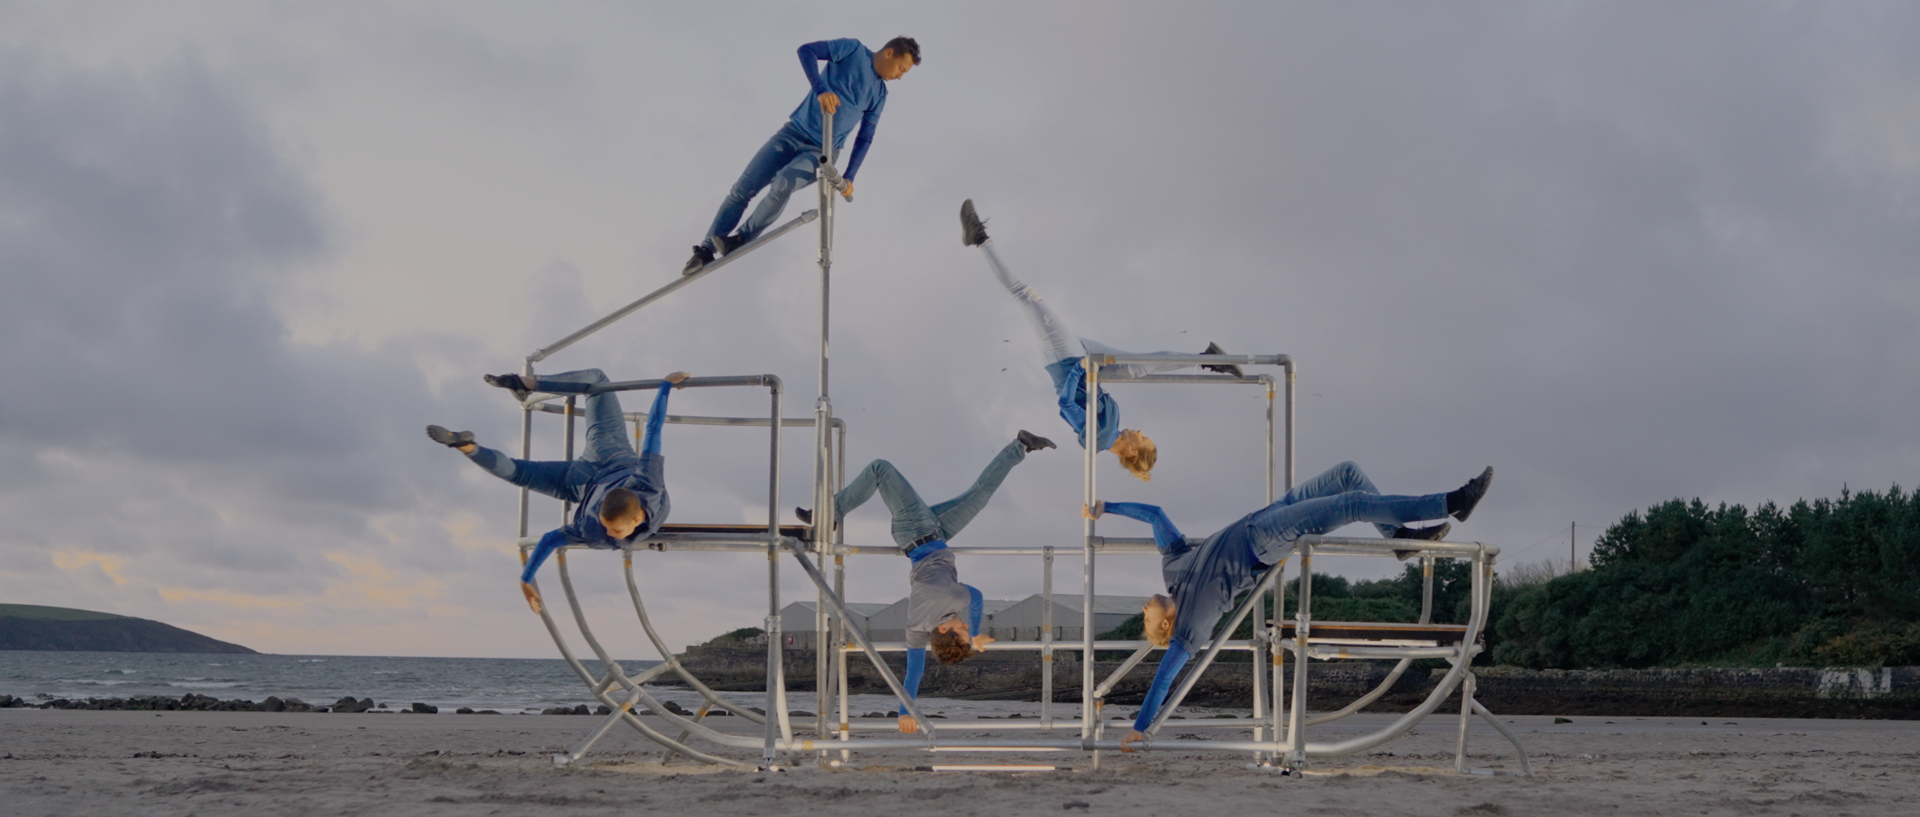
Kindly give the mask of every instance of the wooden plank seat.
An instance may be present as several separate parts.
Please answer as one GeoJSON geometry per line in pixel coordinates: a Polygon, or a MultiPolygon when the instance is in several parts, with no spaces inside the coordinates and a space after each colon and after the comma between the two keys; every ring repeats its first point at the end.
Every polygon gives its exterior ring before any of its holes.
{"type": "MultiPolygon", "coordinates": [[[[1398,623],[1394,622],[1359,622],[1315,621],[1311,623],[1310,643],[1368,646],[1454,646],[1460,644],[1467,631],[1467,625],[1398,623]]],[[[1269,625],[1278,630],[1281,639],[1290,640],[1297,636],[1297,623],[1292,620],[1274,620],[1269,625]]]]}
{"type": "MultiPolygon", "coordinates": [[[[768,528],[764,525],[732,524],[677,524],[670,523],[662,525],[658,533],[665,534],[728,534],[749,536],[763,534],[768,528]]],[[[783,525],[779,527],[780,535],[803,539],[810,539],[813,529],[809,526],[797,525],[783,525]]]]}

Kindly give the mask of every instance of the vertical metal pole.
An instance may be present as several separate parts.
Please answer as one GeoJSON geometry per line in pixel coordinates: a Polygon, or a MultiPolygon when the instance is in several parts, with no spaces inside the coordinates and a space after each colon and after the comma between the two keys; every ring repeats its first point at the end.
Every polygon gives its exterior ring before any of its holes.
{"type": "MultiPolygon", "coordinates": [[[[1268,612],[1268,605],[1273,596],[1269,588],[1283,588],[1276,575],[1254,590],[1264,598],[1256,605],[1252,627],[1252,639],[1254,643],[1254,655],[1251,667],[1251,682],[1253,695],[1251,717],[1257,721],[1266,714],[1269,690],[1267,683],[1271,676],[1272,646],[1269,636],[1270,620],[1278,617],[1277,606],[1271,616],[1268,612]]],[[[1275,439],[1275,390],[1270,384],[1266,391],[1266,440],[1264,478],[1267,506],[1276,501],[1274,481],[1275,439]]],[[[1252,733],[1254,741],[1263,741],[1265,734],[1263,727],[1255,726],[1252,733]]],[[[1272,697],[1271,704],[1276,713],[1280,705],[1280,698],[1272,697]]],[[[1255,752],[1255,763],[1265,760],[1264,753],[1255,752]]],[[[1271,570],[1280,570],[1281,566],[1277,565],[1271,570]]],[[[1273,734],[1278,738],[1277,728],[1273,734]]]]}
{"type": "MultiPolygon", "coordinates": [[[[563,425],[563,460],[570,462],[574,456],[574,440],[576,396],[568,395],[564,401],[565,411],[563,425]]],[[[572,503],[563,499],[560,525],[564,526],[569,523],[572,503]]]]}
{"type": "MultiPolygon", "coordinates": [[[[841,625],[836,628],[834,645],[835,669],[839,695],[838,706],[840,713],[840,737],[842,741],[850,741],[850,710],[847,653],[845,648],[847,623],[843,619],[841,625]]],[[[836,492],[845,486],[845,451],[846,431],[843,424],[836,436],[836,453],[834,459],[835,480],[832,486],[836,492]]],[[[836,551],[834,560],[835,568],[835,594],[842,599],[846,599],[845,580],[845,557],[836,551]]],[[[844,543],[844,531],[836,526],[833,530],[833,544],[836,549],[844,543]]],[[[842,749],[841,762],[850,762],[850,751],[842,749]]],[[[870,637],[870,633],[864,631],[861,635],[870,637]]]]}
{"type": "MultiPolygon", "coordinates": [[[[816,401],[813,480],[814,502],[814,551],[822,558],[830,551],[837,514],[833,506],[833,493],[830,487],[831,462],[830,441],[832,412],[829,395],[830,277],[834,211],[832,197],[835,191],[829,180],[834,173],[835,152],[833,114],[823,109],[821,151],[816,177],[820,203],[820,233],[818,255],[821,279],[820,332],[818,355],[818,396],[816,401]]],[[[817,694],[820,702],[816,736],[822,736],[826,726],[825,654],[816,659],[817,694]]],[[[816,624],[819,636],[824,638],[825,596],[816,590],[816,624]]],[[[771,565],[776,555],[770,543],[768,554],[771,565]]],[[[779,420],[776,416],[774,423],[777,435],[779,420]]]]}
{"type": "Polygon", "coordinates": [[[1298,550],[1301,561],[1301,573],[1297,590],[1294,683],[1289,730],[1289,764],[1295,768],[1305,768],[1305,738],[1304,731],[1306,716],[1307,680],[1307,663],[1311,624],[1311,576],[1312,544],[1301,542],[1298,550]]]}
{"type": "MultiPolygon", "coordinates": [[[[1093,693],[1095,688],[1094,673],[1095,653],[1094,649],[1095,553],[1093,546],[1096,521],[1086,518],[1083,522],[1083,573],[1081,678],[1082,690],[1081,735],[1083,739],[1093,738],[1096,709],[1093,693]]],[[[1096,461],[1099,445],[1099,409],[1098,402],[1100,365],[1092,354],[1084,358],[1086,392],[1084,462],[1084,504],[1090,506],[1097,500],[1096,461]]],[[[1097,769],[1100,755],[1096,749],[1091,754],[1093,764],[1097,769]]]]}
{"type": "Polygon", "coordinates": [[[1051,733],[1053,726],[1052,714],[1055,659],[1054,655],[1053,586],[1054,547],[1048,546],[1043,549],[1043,579],[1041,623],[1041,638],[1042,686],[1040,712],[1043,730],[1051,733]]]}
{"type": "MultiPolygon", "coordinates": [[[[531,442],[532,408],[522,404],[522,419],[521,460],[531,460],[531,442]]],[[[529,489],[522,487],[519,493],[518,512],[518,538],[526,538],[529,530],[529,489]]],[[[533,365],[529,362],[523,365],[523,374],[529,377],[533,375],[533,365]]],[[[523,562],[527,554],[523,549],[522,556],[523,562]]]]}

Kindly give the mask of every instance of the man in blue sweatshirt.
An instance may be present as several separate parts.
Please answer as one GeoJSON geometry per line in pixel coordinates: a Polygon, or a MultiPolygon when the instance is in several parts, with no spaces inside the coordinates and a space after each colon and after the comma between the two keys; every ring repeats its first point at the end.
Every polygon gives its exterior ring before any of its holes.
{"type": "Polygon", "coordinates": [[[1203,540],[1184,537],[1159,507],[1140,503],[1104,502],[1084,510],[1089,519],[1109,512],[1152,524],[1153,537],[1163,557],[1163,576],[1170,595],[1155,595],[1143,610],[1146,639],[1166,649],[1132,730],[1122,741],[1123,752],[1144,739],[1174,680],[1190,658],[1211,642],[1219,619],[1231,610],[1236,598],[1258,586],[1269,568],[1288,558],[1299,536],[1323,534],[1353,522],[1371,522],[1387,538],[1437,540],[1447,535],[1449,524],[1416,529],[1404,527],[1405,523],[1453,518],[1464,522],[1490,486],[1492,467],[1452,492],[1419,496],[1382,496],[1356,464],[1345,462],[1295,487],[1280,500],[1233,523],[1203,540]]]}
{"type": "MultiPolygon", "coordinates": [[[[671,508],[665,484],[661,436],[670,390],[690,376],[684,371],[666,375],[649,412],[641,450],[637,455],[627,437],[626,422],[616,392],[591,393],[586,400],[587,438],[584,452],[572,461],[529,461],[510,458],[502,452],[476,445],[471,431],[453,432],[434,424],[426,428],[431,440],[459,450],[477,465],[510,483],[575,504],[572,522],[543,536],[525,563],[521,577],[523,593],[536,614],[542,610],[541,597],[531,580],[552,551],[569,544],[612,550],[646,538],[659,530],[671,508]]],[[[511,390],[523,401],[532,391],[578,395],[609,379],[600,369],[591,369],[551,375],[487,375],[486,383],[511,390]]]]}
{"type": "MultiPolygon", "coordinates": [[[[835,496],[836,524],[878,492],[891,513],[891,536],[911,562],[906,631],[907,672],[903,685],[908,696],[916,698],[929,648],[942,663],[955,664],[970,657],[996,639],[980,633],[984,597],[975,587],[958,582],[955,559],[947,544],[982,510],[1012,468],[1034,450],[1056,447],[1051,441],[1021,429],[1014,440],[1002,448],[965,493],[929,507],[897,468],[885,460],[873,460],[835,496]]],[[[896,712],[901,733],[918,732],[918,722],[904,711],[896,712]]],[[[812,512],[796,507],[796,515],[804,522],[812,524],[812,512]]]]}
{"type": "Polygon", "coordinates": [[[799,47],[798,56],[810,86],[810,93],[793,112],[788,122],[756,153],[722,203],[703,241],[695,246],[682,274],[693,275],[715,259],[754,240],[779,217],[791,193],[814,182],[818,168],[824,111],[834,115],[834,147],[839,149],[858,122],[860,130],[842,176],[848,181],[842,195],[851,200],[854,181],[871,144],[888,95],[885,82],[898,79],[922,61],[917,41],[905,36],[892,38],[877,54],[852,38],[812,42],[799,47]],[[738,232],[733,232],[745,213],[749,202],[764,189],[767,193],[738,232]],[[821,62],[829,63],[823,72],[817,65],[821,62]]]}

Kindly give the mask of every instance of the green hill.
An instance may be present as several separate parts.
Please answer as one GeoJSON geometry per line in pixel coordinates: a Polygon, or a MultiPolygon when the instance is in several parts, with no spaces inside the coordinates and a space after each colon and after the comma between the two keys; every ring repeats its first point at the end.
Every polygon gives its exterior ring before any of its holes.
{"type": "Polygon", "coordinates": [[[218,653],[255,654],[254,650],[155,621],[101,612],[37,605],[0,604],[0,650],[122,651],[135,652],[218,653]]]}

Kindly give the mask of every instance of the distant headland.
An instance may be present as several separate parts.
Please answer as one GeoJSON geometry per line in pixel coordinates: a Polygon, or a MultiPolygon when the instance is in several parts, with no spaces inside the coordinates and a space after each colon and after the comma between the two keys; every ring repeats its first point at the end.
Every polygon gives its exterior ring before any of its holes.
{"type": "Polygon", "coordinates": [[[0,650],[101,651],[181,653],[257,654],[255,650],[209,637],[156,621],[101,612],[39,605],[0,604],[0,650]]]}

